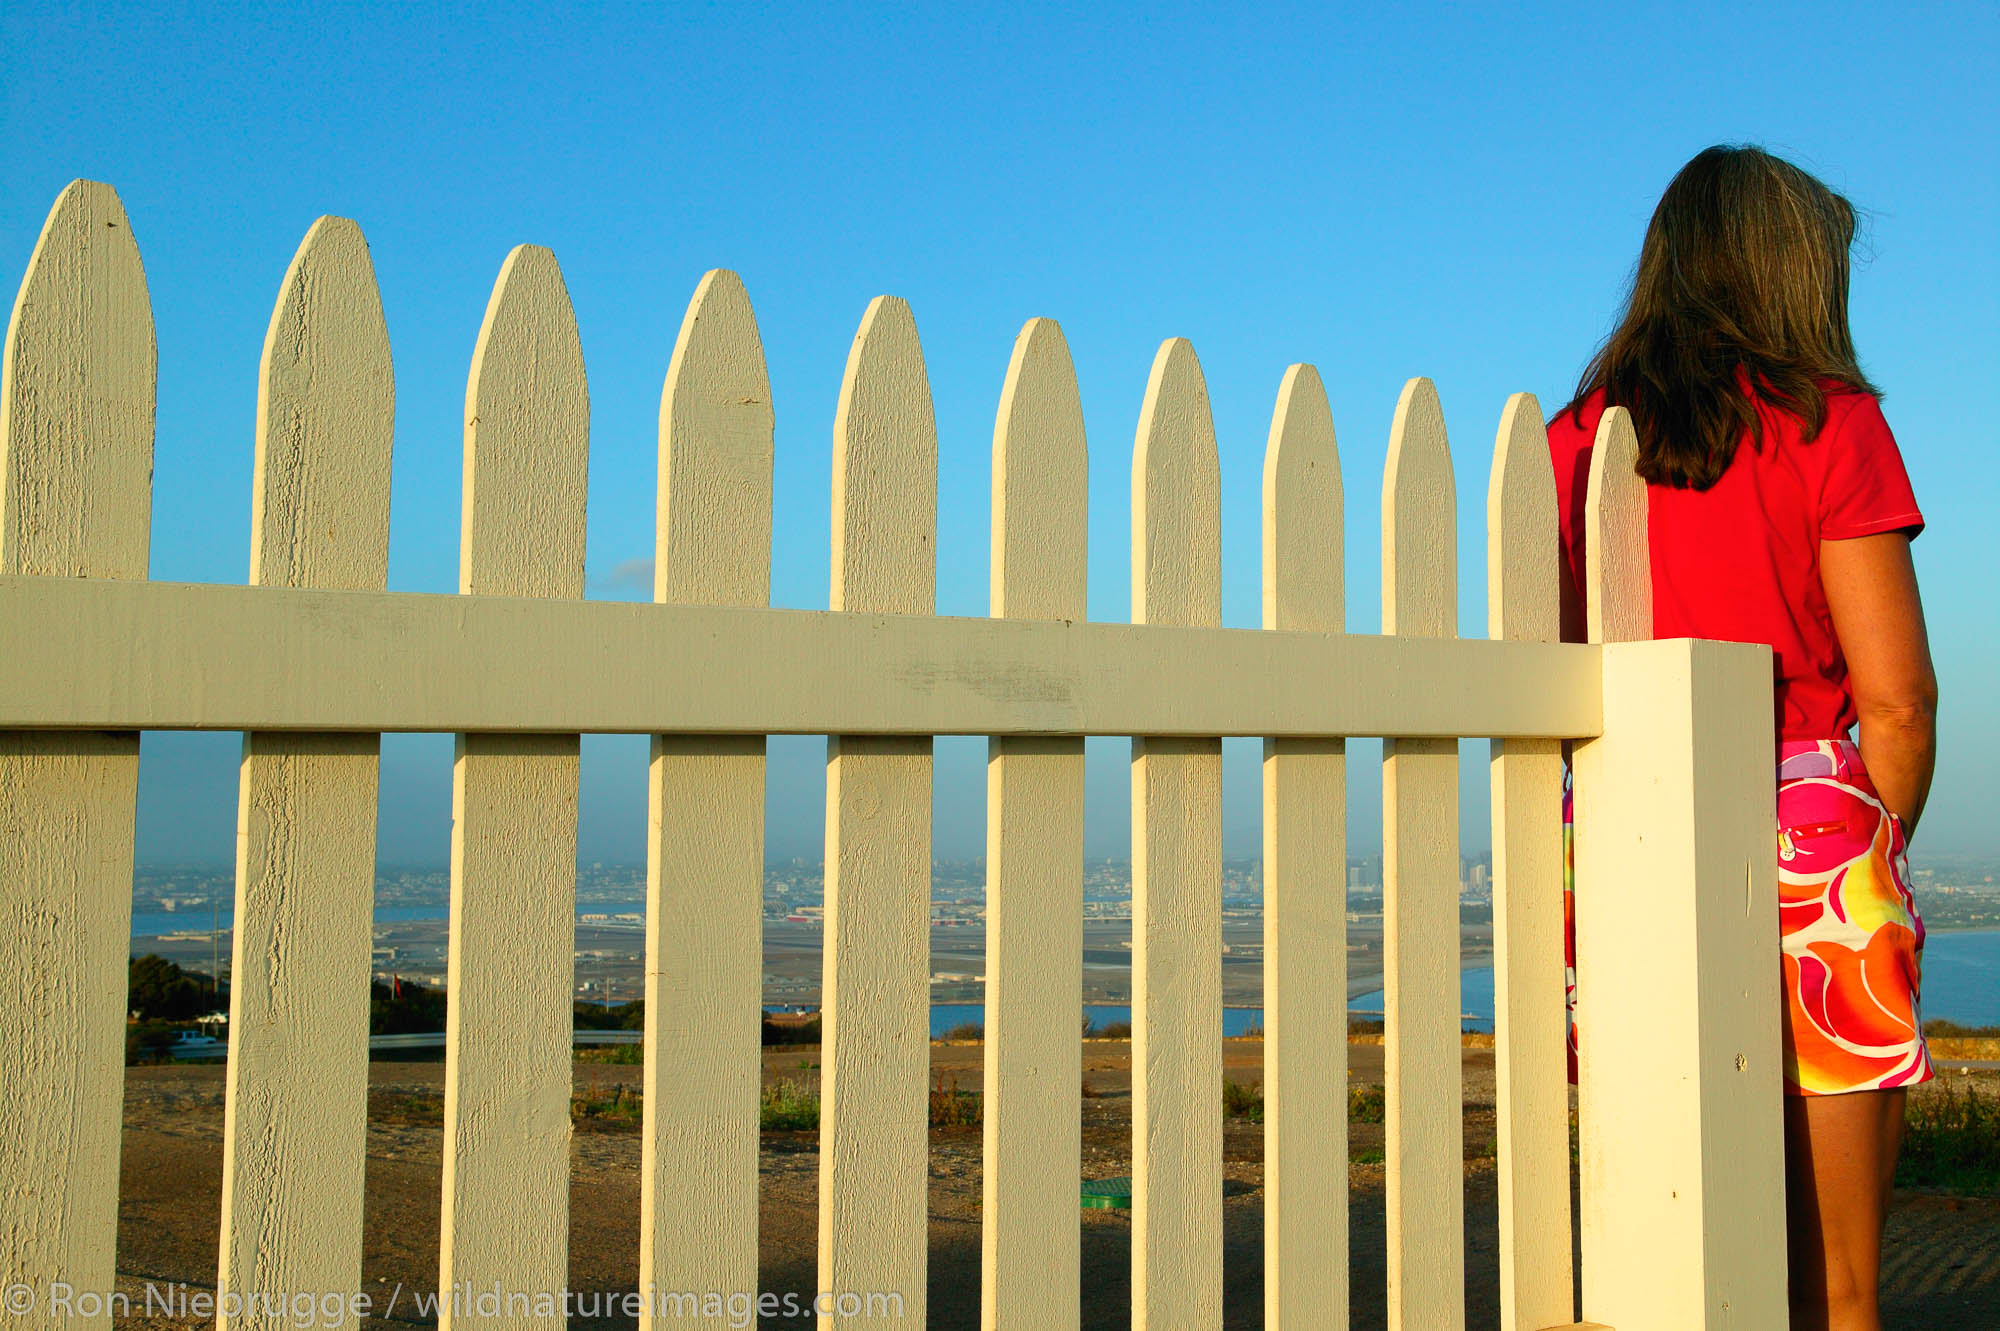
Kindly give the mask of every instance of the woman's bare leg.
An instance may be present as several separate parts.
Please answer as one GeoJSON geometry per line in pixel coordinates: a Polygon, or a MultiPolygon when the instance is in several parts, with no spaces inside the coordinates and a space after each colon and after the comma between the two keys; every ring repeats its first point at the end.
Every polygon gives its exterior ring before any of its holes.
{"type": "Polygon", "coordinates": [[[1904,1115],[1905,1092],[1899,1089],[1804,1097],[1785,1096],[1790,1288],[1792,1331],[1879,1331],[1878,1290],[1881,1239],[1904,1115]]]}

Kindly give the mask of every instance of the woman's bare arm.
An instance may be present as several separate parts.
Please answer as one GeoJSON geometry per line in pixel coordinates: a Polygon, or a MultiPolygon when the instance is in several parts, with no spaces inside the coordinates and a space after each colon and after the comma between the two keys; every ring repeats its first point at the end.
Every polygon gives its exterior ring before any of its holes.
{"type": "Polygon", "coordinates": [[[1893,532],[1820,542],[1820,572],[1858,711],[1862,759],[1884,804],[1902,819],[1906,832],[1913,832],[1929,792],[1935,758],[1935,716],[1938,694],[1907,534],[1893,532]]]}

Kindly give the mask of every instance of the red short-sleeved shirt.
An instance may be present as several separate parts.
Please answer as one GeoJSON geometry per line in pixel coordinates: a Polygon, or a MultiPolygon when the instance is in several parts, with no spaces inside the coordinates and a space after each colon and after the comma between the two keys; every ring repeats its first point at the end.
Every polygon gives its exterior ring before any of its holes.
{"type": "MultiPolygon", "coordinates": [[[[1799,420],[1769,403],[1758,402],[1765,440],[1760,451],[1745,437],[1720,481],[1707,490],[1647,485],[1654,637],[1688,637],[1766,643],[1774,649],[1777,734],[1781,740],[1845,737],[1857,719],[1846,668],[1819,576],[1818,542],[1904,529],[1913,537],[1924,526],[1898,447],[1874,397],[1839,385],[1827,384],[1827,422],[1812,443],[1802,442],[1799,420]]],[[[1577,414],[1559,413],[1548,429],[1560,507],[1564,562],[1574,586],[1583,586],[1583,531],[1590,453],[1603,407],[1601,394],[1588,398],[1577,414]]]]}

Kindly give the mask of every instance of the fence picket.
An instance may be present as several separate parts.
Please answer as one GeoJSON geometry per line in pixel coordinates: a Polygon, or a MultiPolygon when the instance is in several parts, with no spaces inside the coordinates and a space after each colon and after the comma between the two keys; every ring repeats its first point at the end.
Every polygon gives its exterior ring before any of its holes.
{"type": "MultiPolygon", "coordinates": [[[[1348,1324],[1347,1114],[1328,1110],[1347,1101],[1345,739],[1267,738],[1263,763],[1264,896],[1265,1322],[1270,1331],[1344,1331],[1348,1324]]],[[[1311,365],[1293,365],[1282,381],[1267,444],[1263,477],[1263,628],[1344,632],[1344,501],[1334,426],[1320,377],[1311,365]]]]}
{"type": "MultiPolygon", "coordinates": [[[[762,912],[765,738],[757,735],[655,735],[650,761],[646,994],[640,1245],[640,1292],[758,1289],[758,1108],[761,1076],[762,912]]],[[[709,604],[768,605],[772,523],[773,405],[755,316],[738,275],[717,269],[704,276],[687,308],[668,370],[661,406],[656,601],[709,604]]],[[[742,1323],[728,1308],[678,1309],[648,1297],[641,1315],[642,1328],[699,1327],[719,1331],[742,1323]]]]}
{"type": "MultiPolygon", "coordinates": [[[[40,1292],[59,1280],[82,1292],[113,1288],[139,736],[131,732],[53,731],[0,733],[0,807],[8,811],[0,842],[0,916],[18,981],[0,1005],[0,1232],[6,1235],[6,1279],[40,1292]]],[[[57,196],[33,251],[8,326],[0,378],[0,574],[135,579],[147,577],[156,365],[154,331],[141,259],[118,196],[108,185],[78,180],[57,196]]],[[[107,1327],[109,1308],[98,1315],[59,1319],[65,1326],[107,1327]]],[[[121,644],[106,640],[92,649],[115,656],[121,644]]],[[[52,1313],[21,1324],[55,1326],[52,1313]]]]}
{"type": "MultiPolygon", "coordinates": [[[[220,1326],[277,1328],[290,1318],[282,1297],[294,1291],[360,1289],[379,734],[246,733],[241,766],[218,1288],[275,1297],[251,1310],[221,1305],[220,1326]]],[[[394,401],[391,354],[366,241],[353,221],[325,216],[311,226],[285,276],[266,335],[260,374],[250,571],[252,585],[384,590],[386,575],[394,401]]]]}
{"type": "MultiPolygon", "coordinates": [[[[1386,1172],[1389,1331],[1451,1331],[1464,1325],[1458,862],[1457,740],[1388,738],[1383,741],[1386,1172]]],[[[1444,420],[1432,382],[1418,377],[1408,381],[1397,404],[1383,485],[1382,629],[1386,635],[1447,638],[1456,636],[1456,497],[1444,420]]]]}
{"type": "Polygon", "coordinates": [[[1589,642],[1602,643],[1649,640],[1653,634],[1648,533],[1648,503],[1645,483],[1635,474],[1639,443],[1628,410],[1614,406],[1603,413],[1594,440],[1587,484],[1585,531],[1585,594],[1589,642]]]}
{"type": "MultiPolygon", "coordinates": [[[[1135,736],[1132,741],[1133,1007],[1133,1325],[1136,1331],[1220,1324],[1222,1314],[1221,1193],[1220,781],[1221,739],[1135,736]]],[[[1170,339],[1155,354],[1138,426],[1132,471],[1133,623],[1215,627],[1220,623],[1219,465],[1208,392],[1193,348],[1185,339],[1170,339]]]]}
{"type": "MultiPolygon", "coordinates": [[[[1496,1046],[1495,1059],[1502,1331],[1533,1331],[1570,1322],[1575,1314],[1571,1264],[1561,830],[1558,814],[1562,779],[1561,740],[1491,740],[1490,745],[1492,807],[1496,1046]]],[[[1560,637],[1557,501],[1543,418],[1533,394],[1510,396],[1498,429],[1487,501],[1489,637],[1508,640],[1555,641],[1560,637]]]]}
{"type": "MultiPolygon", "coordinates": [[[[982,1193],[982,1326],[988,1331],[1021,1326],[1073,1331],[1079,1325],[1079,1237],[1076,1188],[1080,1167],[1080,1047],[1084,746],[1081,737],[996,736],[989,740],[987,844],[988,902],[982,1193]]],[[[1050,319],[1032,319],[1016,338],[996,420],[993,450],[991,612],[994,616],[1085,619],[1088,470],[1084,425],[1073,367],[1060,327],[1050,319]]]]}
{"type": "MultiPolygon", "coordinates": [[[[870,1323],[920,1329],[926,1321],[928,1130],[928,1032],[932,742],[929,736],[830,736],[828,742],[818,1268],[821,1291],[900,1296],[901,1308],[870,1323]]],[[[935,606],[937,441],[929,385],[914,319],[903,300],[883,295],[871,302],[854,340],[844,373],[834,431],[830,609],[889,614],[930,615],[935,606]]],[[[838,1318],[821,1314],[821,1331],[833,1331],[838,1318]]]]}
{"type": "MultiPolygon", "coordinates": [[[[441,1302],[441,1331],[462,1315],[485,1326],[561,1328],[563,1315],[534,1305],[535,1296],[567,1287],[568,1205],[578,739],[577,735],[460,734],[454,770],[441,1260],[441,1290],[490,1288],[526,1295],[530,1306],[490,1318],[441,1302]]],[[[555,257],[543,248],[522,245],[510,253],[497,279],[477,343],[467,387],[460,593],[575,598],[582,595],[589,399],[575,320],[555,257]]],[[[553,670],[564,645],[548,644],[553,670]]]]}

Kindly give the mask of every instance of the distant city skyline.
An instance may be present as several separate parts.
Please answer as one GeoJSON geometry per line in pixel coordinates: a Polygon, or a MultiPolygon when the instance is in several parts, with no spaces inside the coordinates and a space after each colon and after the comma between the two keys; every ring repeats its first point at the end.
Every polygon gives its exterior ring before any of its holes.
{"type": "MultiPolygon", "coordinates": [[[[138,831],[141,861],[150,864],[209,864],[233,861],[240,738],[233,734],[150,732],[143,736],[138,831]],[[172,781],[146,779],[149,767],[177,774],[172,781]]],[[[441,866],[448,862],[450,845],[452,736],[385,735],[377,856],[379,863],[441,866]]],[[[646,844],[646,737],[584,737],[579,824],[579,860],[643,864],[646,844]]],[[[766,859],[819,858],[824,851],[824,738],[774,735],[767,743],[766,859]]],[[[985,855],[985,738],[949,736],[934,741],[933,853],[943,860],[977,859],[985,855]]],[[[1129,858],[1130,740],[1087,739],[1085,853],[1092,858],[1129,858]]],[[[1223,851],[1228,859],[1257,855],[1261,848],[1261,740],[1224,740],[1223,851]]],[[[1349,817],[1350,853],[1380,854],[1379,740],[1350,742],[1349,817]]],[[[1464,744],[1462,800],[1479,799],[1480,820],[1468,826],[1461,852],[1477,856],[1490,850],[1484,819],[1487,743],[1482,740],[1464,744]]]]}

